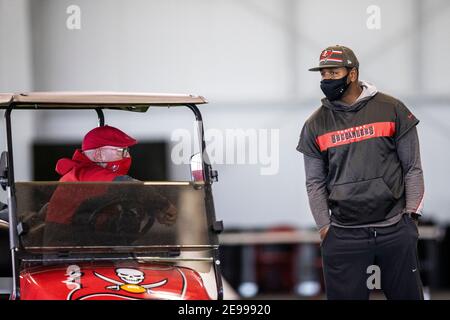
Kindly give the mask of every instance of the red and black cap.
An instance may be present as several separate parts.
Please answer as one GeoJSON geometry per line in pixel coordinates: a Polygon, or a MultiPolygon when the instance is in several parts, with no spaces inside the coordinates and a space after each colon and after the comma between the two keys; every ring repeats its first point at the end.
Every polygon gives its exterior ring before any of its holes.
{"type": "Polygon", "coordinates": [[[321,52],[319,59],[319,67],[310,68],[309,71],[319,71],[323,68],[330,68],[345,67],[352,68],[354,67],[359,68],[359,63],[354,53],[350,48],[344,46],[338,45],[328,47],[321,52]]]}
{"type": "Polygon", "coordinates": [[[106,146],[123,147],[123,148],[132,146],[137,144],[137,140],[131,137],[122,131],[114,127],[109,126],[105,125],[93,129],[86,134],[83,140],[82,145],[82,151],[84,151],[101,147],[106,146]]]}

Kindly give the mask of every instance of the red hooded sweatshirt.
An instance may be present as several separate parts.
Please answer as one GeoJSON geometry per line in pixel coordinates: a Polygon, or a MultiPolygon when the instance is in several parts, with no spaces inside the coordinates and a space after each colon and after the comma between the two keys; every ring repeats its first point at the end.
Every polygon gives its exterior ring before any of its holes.
{"type": "Polygon", "coordinates": [[[56,172],[62,176],[60,179],[61,182],[90,181],[103,181],[107,182],[112,181],[117,177],[123,175],[104,168],[100,166],[93,162],[83,154],[80,150],[76,150],[72,158],[72,159],[65,158],[61,159],[57,162],[56,168],[56,172]]]}
{"type": "MultiPolygon", "coordinates": [[[[75,186],[62,186],[57,188],[51,198],[47,211],[46,221],[64,224],[70,224],[72,217],[79,205],[89,197],[93,197],[106,193],[106,187],[100,186],[89,188],[89,195],[82,191],[85,189],[75,186]]],[[[83,154],[80,150],[76,150],[72,159],[64,158],[57,161],[56,170],[62,176],[59,181],[64,182],[90,181],[107,182],[113,181],[116,177],[124,175],[121,173],[117,173],[102,167],[93,162],[83,154]]]]}

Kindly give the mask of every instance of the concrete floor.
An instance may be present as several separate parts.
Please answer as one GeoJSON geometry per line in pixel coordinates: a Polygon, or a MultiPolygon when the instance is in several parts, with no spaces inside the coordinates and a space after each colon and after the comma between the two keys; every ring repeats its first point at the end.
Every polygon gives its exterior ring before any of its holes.
{"type": "MultiPolygon", "coordinates": [[[[276,294],[272,295],[268,294],[261,294],[246,300],[326,300],[325,294],[321,294],[317,296],[309,297],[292,294],[276,294]]],[[[424,294],[425,300],[450,300],[450,291],[446,290],[430,290],[425,287],[424,290],[424,294]]],[[[384,294],[380,291],[376,291],[371,293],[370,300],[386,300],[384,294]]]]}
{"type": "MultiPolygon", "coordinates": [[[[258,295],[252,298],[246,300],[326,300],[326,296],[323,294],[318,296],[312,297],[304,297],[296,295],[290,294],[282,294],[278,295],[258,295]]],[[[426,300],[450,300],[450,291],[431,291],[428,296],[425,292],[426,300]]],[[[372,293],[369,300],[386,300],[386,299],[383,293],[372,293]]]]}

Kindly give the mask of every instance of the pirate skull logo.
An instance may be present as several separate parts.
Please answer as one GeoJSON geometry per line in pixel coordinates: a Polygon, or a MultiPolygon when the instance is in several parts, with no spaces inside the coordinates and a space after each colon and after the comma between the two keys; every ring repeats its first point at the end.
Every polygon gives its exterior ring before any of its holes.
{"type": "Polygon", "coordinates": [[[121,290],[125,291],[129,293],[150,293],[153,288],[165,285],[168,280],[166,279],[158,282],[140,285],[145,280],[145,275],[142,271],[130,268],[120,268],[115,270],[116,274],[122,281],[118,281],[105,276],[95,272],[94,273],[96,276],[112,284],[111,286],[107,286],[106,289],[118,291],[121,290]]]}
{"type": "Polygon", "coordinates": [[[143,272],[142,271],[128,268],[120,268],[116,270],[116,273],[119,278],[125,282],[129,284],[137,284],[142,283],[145,277],[143,272]]]}

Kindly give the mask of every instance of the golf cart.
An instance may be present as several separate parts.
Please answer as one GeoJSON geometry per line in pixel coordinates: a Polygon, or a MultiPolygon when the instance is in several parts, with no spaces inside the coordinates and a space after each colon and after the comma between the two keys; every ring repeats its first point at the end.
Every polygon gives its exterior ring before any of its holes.
{"type": "Polygon", "coordinates": [[[216,221],[212,191],[212,183],[217,180],[217,172],[212,169],[205,151],[202,117],[197,105],[208,102],[201,96],[179,95],[111,93],[38,92],[17,94],[0,94],[0,108],[5,110],[7,149],[1,154],[0,169],[0,184],[8,193],[8,221],[0,220],[0,293],[5,293],[5,286],[10,282],[8,295],[10,299],[90,300],[94,299],[111,300],[168,299],[223,299],[223,291],[219,257],[218,235],[223,229],[222,221],[216,221]],[[114,109],[118,112],[144,112],[153,107],[187,107],[194,113],[199,145],[198,152],[191,157],[191,181],[56,182],[47,181],[16,182],[14,176],[13,137],[17,132],[12,129],[12,115],[23,110],[84,110],[96,113],[101,127],[105,124],[104,110],[114,109]],[[176,209],[177,214],[175,222],[169,225],[158,222],[162,200],[169,201],[176,209]],[[70,213],[69,218],[55,223],[55,218],[66,216],[70,213]]]}

